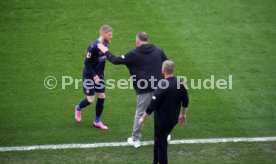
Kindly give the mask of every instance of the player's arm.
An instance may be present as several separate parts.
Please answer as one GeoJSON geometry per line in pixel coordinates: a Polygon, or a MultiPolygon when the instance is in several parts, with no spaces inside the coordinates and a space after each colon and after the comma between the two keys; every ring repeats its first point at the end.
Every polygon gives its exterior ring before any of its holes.
{"type": "Polygon", "coordinates": [[[104,53],[109,61],[113,64],[117,65],[118,64],[129,64],[133,61],[134,61],[133,55],[130,53],[132,52],[130,52],[126,54],[121,56],[122,57],[117,57],[112,54],[107,47],[106,48],[103,44],[99,43],[101,44],[98,44],[98,49],[99,47],[100,51],[104,53]]]}
{"type": "Polygon", "coordinates": [[[93,77],[97,75],[95,72],[95,71],[92,66],[90,62],[92,56],[93,55],[89,52],[88,51],[85,59],[85,67],[88,74],[92,76],[90,77],[93,77]]]}
{"type": "Polygon", "coordinates": [[[181,100],[182,103],[180,111],[179,119],[179,123],[184,126],[186,123],[186,113],[188,110],[189,99],[187,90],[185,89],[184,85],[181,84],[182,95],[181,100]]]}
{"type": "Polygon", "coordinates": [[[139,124],[143,124],[146,118],[154,111],[158,110],[158,107],[161,101],[162,101],[162,97],[165,95],[165,91],[167,90],[163,89],[162,89],[158,87],[156,88],[158,89],[154,90],[154,95],[152,97],[150,104],[146,110],[141,118],[140,117],[139,124]]]}
{"type": "Polygon", "coordinates": [[[93,59],[93,51],[95,54],[96,49],[95,51],[96,47],[91,45],[90,45],[87,50],[88,51],[86,56],[85,63],[86,70],[91,78],[93,78],[96,84],[98,84],[100,80],[100,79],[93,68],[91,64],[91,62],[93,59]]]}

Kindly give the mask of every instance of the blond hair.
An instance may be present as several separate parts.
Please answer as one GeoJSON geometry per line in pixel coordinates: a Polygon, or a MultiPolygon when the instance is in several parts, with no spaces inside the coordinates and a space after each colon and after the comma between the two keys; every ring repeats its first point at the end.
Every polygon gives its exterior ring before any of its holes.
{"type": "Polygon", "coordinates": [[[101,26],[100,30],[100,34],[105,33],[112,32],[113,30],[111,26],[107,25],[102,25],[104,26],[101,26]]]}

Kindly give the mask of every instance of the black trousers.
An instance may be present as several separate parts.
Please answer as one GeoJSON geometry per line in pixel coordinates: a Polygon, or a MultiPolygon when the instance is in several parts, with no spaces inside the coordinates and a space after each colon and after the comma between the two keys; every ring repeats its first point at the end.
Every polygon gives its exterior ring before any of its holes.
{"type": "Polygon", "coordinates": [[[158,164],[158,161],[161,164],[166,164],[168,163],[167,152],[168,143],[167,138],[168,136],[171,132],[175,125],[171,125],[173,126],[154,126],[154,159],[153,164],[158,164]]]}

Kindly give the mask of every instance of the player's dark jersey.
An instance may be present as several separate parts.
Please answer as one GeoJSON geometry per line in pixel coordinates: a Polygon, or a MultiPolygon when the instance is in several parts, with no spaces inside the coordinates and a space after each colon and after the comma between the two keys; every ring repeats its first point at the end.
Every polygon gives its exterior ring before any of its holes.
{"type": "MultiPolygon", "coordinates": [[[[87,49],[87,52],[89,52],[85,59],[85,63],[84,61],[85,67],[83,73],[83,77],[86,79],[93,79],[94,76],[97,75],[102,79],[104,78],[104,71],[106,59],[105,53],[104,55],[97,47],[97,44],[101,42],[99,41],[101,40],[97,39],[90,44],[87,49]]],[[[104,46],[108,46],[107,44],[104,46]]]]}

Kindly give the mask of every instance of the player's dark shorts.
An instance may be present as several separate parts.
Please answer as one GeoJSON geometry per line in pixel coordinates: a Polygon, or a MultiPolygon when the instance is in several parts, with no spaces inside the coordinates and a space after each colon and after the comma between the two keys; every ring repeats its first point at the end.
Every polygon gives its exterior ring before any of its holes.
{"type": "Polygon", "coordinates": [[[86,96],[91,96],[95,95],[95,92],[100,93],[104,93],[105,91],[105,83],[103,79],[100,80],[100,84],[96,85],[98,84],[95,84],[94,80],[90,79],[83,79],[83,90],[84,94],[88,95],[86,96]]]}

